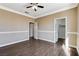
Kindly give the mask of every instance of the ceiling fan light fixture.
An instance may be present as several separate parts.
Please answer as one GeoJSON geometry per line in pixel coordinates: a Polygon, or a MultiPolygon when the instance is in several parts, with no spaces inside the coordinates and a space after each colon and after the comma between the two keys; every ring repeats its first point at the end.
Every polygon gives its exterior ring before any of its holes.
{"type": "Polygon", "coordinates": [[[34,5],[32,8],[32,9],[36,9],[37,11],[37,6],[34,5]]]}
{"type": "Polygon", "coordinates": [[[32,5],[25,7],[27,8],[31,8],[35,11],[37,11],[38,8],[43,8],[45,7],[37,4],[39,3],[29,3],[32,5]]]}

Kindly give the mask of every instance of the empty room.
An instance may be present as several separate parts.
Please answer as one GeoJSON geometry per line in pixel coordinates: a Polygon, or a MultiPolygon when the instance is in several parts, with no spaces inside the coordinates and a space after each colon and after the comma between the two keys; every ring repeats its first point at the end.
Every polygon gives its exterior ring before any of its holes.
{"type": "Polygon", "coordinates": [[[78,18],[79,14],[79,4],[77,3],[0,3],[0,56],[78,56],[79,54],[79,16],[78,18]]]}

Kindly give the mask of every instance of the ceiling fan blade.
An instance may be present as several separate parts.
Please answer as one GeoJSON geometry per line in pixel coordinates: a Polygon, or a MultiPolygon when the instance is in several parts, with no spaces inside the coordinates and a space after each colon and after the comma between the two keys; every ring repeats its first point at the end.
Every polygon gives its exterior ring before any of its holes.
{"type": "Polygon", "coordinates": [[[27,8],[31,8],[33,6],[27,6],[29,7],[25,7],[27,8]]]}
{"type": "Polygon", "coordinates": [[[32,4],[34,3],[29,3],[32,4]]]}
{"type": "Polygon", "coordinates": [[[44,8],[44,6],[42,6],[38,5],[39,8],[44,8]]]}
{"type": "Polygon", "coordinates": [[[36,7],[35,9],[34,7],[34,11],[37,11],[36,7]]]}
{"type": "Polygon", "coordinates": [[[39,3],[29,3],[33,5],[37,4],[39,3]]]}
{"type": "Polygon", "coordinates": [[[38,4],[37,2],[36,4],[38,4]]]}
{"type": "Polygon", "coordinates": [[[25,11],[26,14],[29,14],[29,12],[25,11]]]}

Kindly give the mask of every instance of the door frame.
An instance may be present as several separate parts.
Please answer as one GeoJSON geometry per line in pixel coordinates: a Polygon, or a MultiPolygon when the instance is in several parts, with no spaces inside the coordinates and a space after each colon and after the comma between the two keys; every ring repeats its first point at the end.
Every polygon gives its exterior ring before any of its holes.
{"type": "Polygon", "coordinates": [[[68,46],[68,41],[69,43],[68,36],[67,32],[69,32],[67,30],[68,26],[67,28],[68,24],[67,26],[68,22],[67,20],[69,19],[66,17],[57,17],[59,18],[54,18],[54,39],[56,43],[58,40],[58,32],[56,30],[57,24],[56,26],[57,20],[64,19],[65,19],[65,26],[66,24],[65,31],[65,46],[69,47],[68,46]]]}
{"type": "Polygon", "coordinates": [[[29,22],[29,40],[30,38],[30,24],[33,24],[33,34],[32,32],[34,38],[34,22],[29,22]]]}
{"type": "Polygon", "coordinates": [[[30,29],[30,25],[29,27],[30,22],[34,23],[34,38],[37,39],[38,39],[38,23],[33,21],[29,21],[28,24],[28,40],[30,36],[30,31],[29,33],[30,29]]]}
{"type": "Polygon", "coordinates": [[[35,39],[38,39],[38,23],[36,22],[34,22],[35,26],[34,27],[34,33],[35,39]]]}

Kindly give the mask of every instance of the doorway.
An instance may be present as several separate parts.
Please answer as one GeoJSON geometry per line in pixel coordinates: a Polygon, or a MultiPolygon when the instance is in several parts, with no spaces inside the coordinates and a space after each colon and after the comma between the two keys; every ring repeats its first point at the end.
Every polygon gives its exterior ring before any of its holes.
{"type": "Polygon", "coordinates": [[[34,39],[34,23],[33,22],[29,22],[29,39],[34,39]]]}
{"type": "Polygon", "coordinates": [[[61,42],[62,43],[67,47],[68,47],[68,43],[67,34],[67,17],[62,17],[64,18],[56,18],[55,20],[54,29],[54,33],[55,31],[54,36],[55,38],[53,39],[57,42],[61,42]]]}
{"type": "Polygon", "coordinates": [[[66,33],[65,28],[66,30],[65,26],[66,28],[65,19],[61,19],[57,21],[58,29],[58,42],[61,44],[65,44],[65,31],[66,33]]]}

